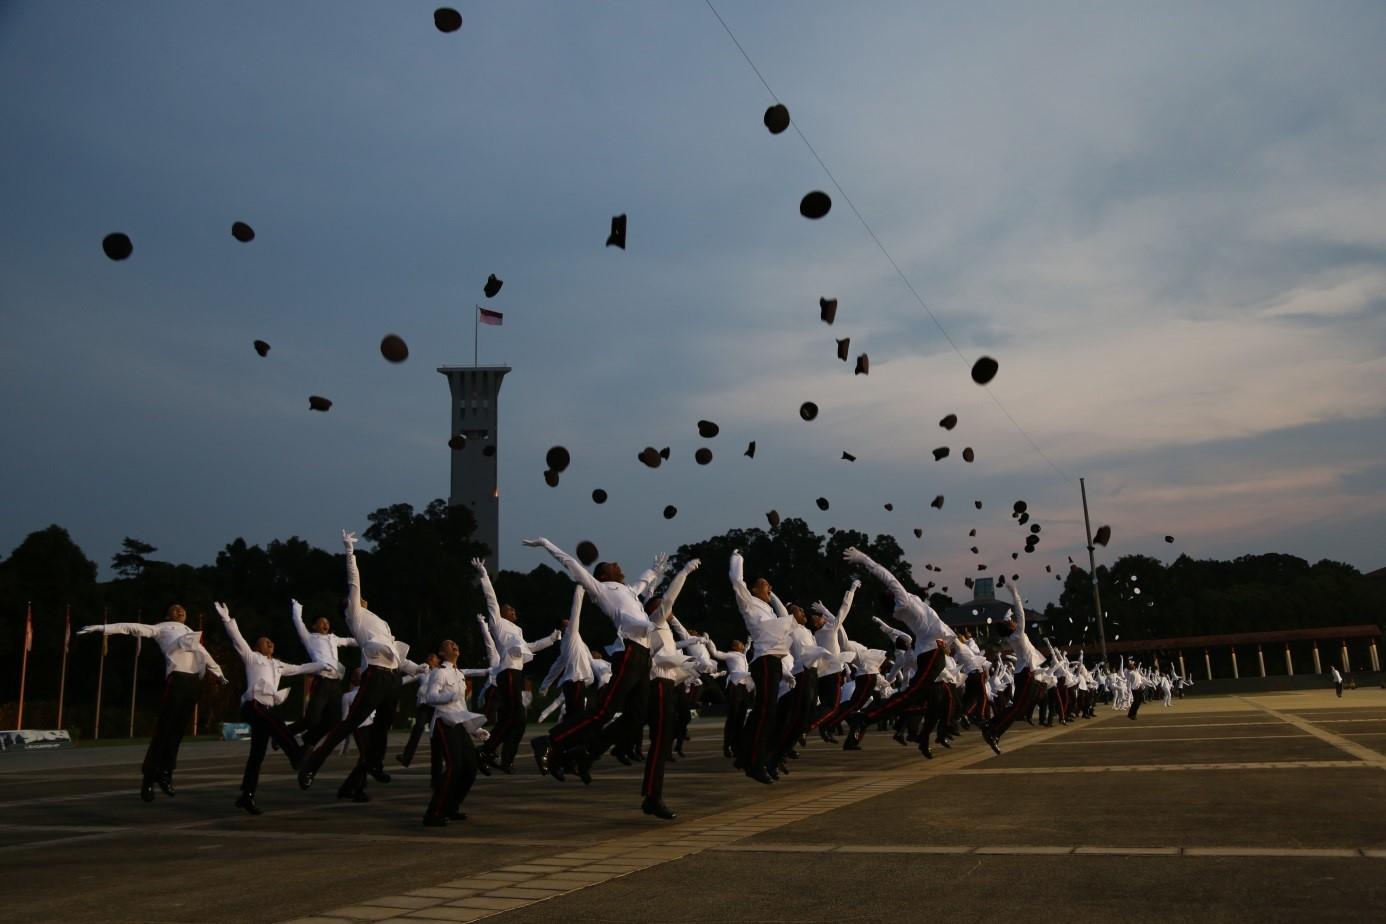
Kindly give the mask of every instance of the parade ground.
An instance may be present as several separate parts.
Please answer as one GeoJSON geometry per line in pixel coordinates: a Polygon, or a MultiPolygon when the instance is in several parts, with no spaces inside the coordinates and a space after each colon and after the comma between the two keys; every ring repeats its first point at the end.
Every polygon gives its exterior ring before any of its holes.
{"type": "Polygon", "coordinates": [[[389,758],[393,782],[371,785],[368,805],[333,798],[352,758],[333,757],[310,792],[299,791],[282,755],[270,753],[258,795],[265,815],[250,818],[233,809],[247,742],[188,742],[180,759],[177,796],[146,805],[137,796],[142,747],[110,746],[0,755],[0,877],[6,921],[125,922],[317,922],[410,921],[803,922],[1042,919],[1091,920],[1374,920],[1386,905],[1386,690],[1356,690],[1192,698],[1144,707],[1137,721],[1102,706],[1096,719],[1050,729],[1017,724],[996,758],[972,732],[930,762],[874,730],[855,754],[812,740],[779,784],[764,787],[731,770],[721,753],[719,722],[699,719],[685,757],[669,767],[665,798],[680,818],[662,823],[639,812],[639,769],[603,759],[592,786],[541,778],[527,760],[513,776],[480,777],[464,807],[470,819],[435,830],[419,825],[428,793],[426,749],[408,771],[389,758]]]}

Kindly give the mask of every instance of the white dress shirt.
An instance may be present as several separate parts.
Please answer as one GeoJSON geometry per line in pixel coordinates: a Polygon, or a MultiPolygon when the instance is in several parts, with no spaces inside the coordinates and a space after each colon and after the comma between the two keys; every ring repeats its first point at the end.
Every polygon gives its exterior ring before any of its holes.
{"type": "Polygon", "coordinates": [[[218,606],[218,612],[233,646],[243,661],[246,675],[246,688],[240,700],[243,704],[252,700],[270,708],[285,701],[290,692],[287,688],[280,689],[280,679],[301,674],[319,674],[328,666],[319,662],[300,665],[288,664],[255,651],[249,646],[240,632],[236,622],[223,606],[218,606]]]}
{"type": "Polygon", "coordinates": [[[201,643],[201,632],[190,629],[185,623],[168,621],[150,625],[139,623],[114,623],[84,627],[80,633],[96,632],[108,635],[128,635],[153,639],[158,644],[166,659],[166,675],[176,672],[189,673],[202,677],[208,670],[224,682],[227,682],[221,668],[201,643]]]}
{"type": "Polygon", "coordinates": [[[346,619],[348,628],[361,650],[368,665],[394,670],[402,667],[407,646],[396,642],[389,625],[381,618],[361,605],[361,585],[359,572],[354,555],[354,544],[349,541],[344,543],[346,547],[346,557],[348,592],[346,619]]]}
{"type": "Polygon", "coordinates": [[[937,648],[937,640],[951,641],[957,637],[952,629],[946,625],[928,603],[908,591],[891,573],[858,549],[849,549],[844,555],[845,559],[862,566],[884,583],[894,596],[895,604],[894,616],[908,627],[913,637],[913,654],[917,657],[937,648]]]}
{"type": "Polygon", "coordinates": [[[430,672],[422,687],[424,693],[423,701],[434,708],[434,720],[449,726],[463,726],[469,734],[475,735],[486,720],[485,716],[468,710],[466,706],[466,676],[488,676],[489,669],[458,670],[452,663],[445,662],[430,672]]]}
{"type": "Polygon", "coordinates": [[[293,601],[291,613],[295,630],[309,656],[311,662],[327,665],[318,675],[323,679],[342,679],[345,675],[345,669],[339,659],[338,647],[356,647],[356,641],[351,638],[337,636],[329,632],[325,633],[310,632],[305,626],[302,615],[302,606],[297,601],[293,601]]]}
{"type": "Polygon", "coordinates": [[[569,682],[581,682],[590,685],[594,679],[593,659],[589,648],[580,636],[580,618],[585,592],[581,585],[576,585],[574,591],[568,622],[561,634],[559,653],[538,689],[545,694],[555,685],[561,686],[569,682]]]}
{"type": "Polygon", "coordinates": [[[575,559],[546,539],[540,538],[537,543],[549,552],[565,569],[573,580],[581,585],[592,600],[612,622],[620,638],[648,648],[650,624],[639,598],[640,594],[648,588],[656,573],[656,569],[650,569],[630,585],[613,582],[600,582],[575,559]]]}
{"type": "Polygon", "coordinates": [[[743,575],[744,563],[740,552],[733,552],[730,562],[730,578],[734,596],[750,636],[753,659],[768,656],[781,657],[789,653],[790,636],[796,623],[773,593],[770,604],[753,596],[745,584],[743,575]]]}

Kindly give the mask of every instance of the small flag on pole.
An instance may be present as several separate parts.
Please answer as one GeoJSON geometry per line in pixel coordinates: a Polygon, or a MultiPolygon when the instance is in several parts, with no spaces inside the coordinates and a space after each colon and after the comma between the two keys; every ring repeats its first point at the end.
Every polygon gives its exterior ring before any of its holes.
{"type": "Polygon", "coordinates": [[[479,322],[486,325],[499,326],[503,325],[503,313],[483,308],[479,308],[479,322]]]}

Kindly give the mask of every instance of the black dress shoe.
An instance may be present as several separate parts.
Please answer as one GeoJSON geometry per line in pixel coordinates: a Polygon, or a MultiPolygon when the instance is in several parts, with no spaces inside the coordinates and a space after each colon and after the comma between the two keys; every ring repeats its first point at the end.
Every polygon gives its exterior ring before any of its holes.
{"type": "Polygon", "coordinates": [[[150,802],[154,801],[154,782],[150,777],[143,780],[140,792],[141,799],[145,802],[150,802]]]}
{"type": "Polygon", "coordinates": [[[297,778],[300,789],[307,790],[311,787],[315,776],[315,771],[308,769],[301,769],[298,773],[297,778]]]}
{"type": "Polygon", "coordinates": [[[946,737],[936,739],[936,743],[947,749],[951,749],[951,745],[946,737]]]}
{"type": "Polygon", "coordinates": [[[235,801],[235,806],[242,809],[247,813],[254,816],[262,814],[262,810],[255,804],[254,794],[244,793],[235,801]]]}
{"type": "Polygon", "coordinates": [[[390,783],[392,778],[389,773],[384,770],[382,766],[377,765],[368,769],[369,775],[378,782],[385,783],[390,783]]]}
{"type": "Polygon", "coordinates": [[[157,778],[158,785],[164,794],[171,797],[176,795],[176,791],[173,785],[171,773],[166,773],[157,778]]]}
{"type": "Polygon", "coordinates": [[[998,739],[988,731],[983,731],[983,739],[993,751],[998,757],[1001,753],[998,739]]]}
{"type": "Polygon", "coordinates": [[[933,759],[934,756],[933,752],[929,746],[927,741],[924,741],[919,744],[919,752],[927,759],[933,759]]]}
{"type": "Polygon", "coordinates": [[[586,785],[591,785],[592,779],[591,773],[592,759],[584,749],[574,759],[575,768],[580,780],[586,785]]]}
{"type": "Polygon", "coordinates": [[[365,803],[370,801],[368,794],[362,789],[351,790],[339,789],[336,797],[340,800],[350,800],[357,803],[365,803]]]}
{"type": "Polygon", "coordinates": [[[613,756],[621,763],[626,766],[631,766],[633,762],[631,756],[624,751],[613,751],[613,756]]]}
{"type": "Polygon", "coordinates": [[[446,818],[450,821],[464,821],[468,817],[466,813],[458,811],[449,814],[446,818]]]}
{"type": "Polygon", "coordinates": [[[513,763],[502,763],[496,765],[496,769],[498,769],[502,772],[508,775],[512,775],[514,771],[513,767],[513,763]]]}
{"type": "Polygon", "coordinates": [[[672,812],[661,800],[651,797],[647,797],[642,804],[642,810],[645,814],[650,815],[666,820],[671,820],[677,817],[676,813],[672,812]]]}
{"type": "Polygon", "coordinates": [[[428,827],[445,827],[448,823],[445,817],[430,814],[426,814],[423,818],[422,825],[428,827]]]}
{"type": "Polygon", "coordinates": [[[734,756],[733,750],[729,746],[724,746],[723,751],[724,758],[732,759],[734,756]]]}
{"type": "MultiPolygon", "coordinates": [[[[550,740],[546,735],[531,739],[530,743],[538,769],[542,776],[550,774],[549,747],[550,740]]],[[[479,760],[478,764],[484,766],[484,762],[479,760]]],[[[486,771],[489,776],[489,768],[486,771]]]]}
{"type": "Polygon", "coordinates": [[[768,785],[772,784],[774,780],[764,767],[761,767],[746,770],[746,775],[758,782],[768,785]]]}
{"type": "Polygon", "coordinates": [[[410,761],[405,758],[403,754],[395,756],[396,761],[403,767],[408,768],[410,765],[410,761]]]}

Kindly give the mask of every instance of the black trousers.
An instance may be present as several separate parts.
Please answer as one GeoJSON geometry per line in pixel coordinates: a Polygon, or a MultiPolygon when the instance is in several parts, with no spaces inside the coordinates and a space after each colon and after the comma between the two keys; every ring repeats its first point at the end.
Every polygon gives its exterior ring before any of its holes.
{"type": "Polygon", "coordinates": [[[361,738],[357,738],[360,751],[357,763],[343,786],[344,790],[364,789],[368,768],[382,766],[388,741],[388,735],[397,711],[401,680],[399,671],[372,665],[367,667],[361,676],[361,684],[348,713],[303,759],[299,769],[314,772],[321,767],[327,756],[374,711],[375,717],[372,723],[365,731],[365,740],[368,747],[360,748],[361,738]]]}
{"type": "Polygon", "coordinates": [[[666,767],[672,742],[675,723],[676,693],[673,681],[661,678],[650,680],[647,719],[650,732],[650,742],[646,754],[641,793],[646,798],[661,799],[666,767]]]}
{"type": "Polygon", "coordinates": [[[673,735],[673,740],[681,746],[683,742],[687,740],[689,726],[691,722],[692,712],[702,689],[701,685],[690,688],[685,684],[680,683],[674,690],[674,701],[675,715],[673,735]]]}
{"type": "Polygon", "coordinates": [[[505,669],[496,676],[497,708],[496,723],[482,749],[492,755],[500,752],[499,762],[503,766],[511,766],[527,726],[527,711],[523,703],[524,681],[523,672],[518,669],[505,669]]]}
{"type": "Polygon", "coordinates": [[[477,753],[469,733],[461,726],[450,726],[440,720],[431,723],[433,727],[430,746],[434,768],[433,791],[425,816],[444,817],[458,812],[462,803],[476,779],[478,762],[477,753]]]}
{"type": "Polygon", "coordinates": [[[151,780],[166,775],[170,776],[176,768],[177,755],[186,729],[198,702],[202,678],[192,673],[175,671],[168,674],[160,703],[155,730],[147,749],[143,765],[144,779],[151,780]]]}
{"type": "Polygon", "coordinates": [[[806,732],[812,717],[813,703],[817,695],[818,678],[816,669],[807,668],[794,676],[795,686],[783,699],[781,705],[780,720],[771,754],[771,761],[777,763],[785,758],[800,736],[806,732]]]}
{"type": "Polygon", "coordinates": [[[976,716],[981,718],[985,703],[985,672],[977,671],[968,674],[965,679],[964,688],[964,695],[961,710],[962,715],[970,717],[976,716]]]}
{"type": "Polygon", "coordinates": [[[1335,687],[1336,695],[1339,699],[1342,697],[1344,687],[1343,682],[1340,681],[1335,683],[1335,687]]]}
{"type": "Polygon", "coordinates": [[[251,726],[251,744],[241,784],[241,793],[253,796],[257,790],[259,776],[270,738],[274,738],[289,760],[291,766],[296,765],[302,756],[302,749],[295,740],[288,726],[272,713],[271,709],[255,700],[241,703],[241,717],[251,726]]]}
{"type": "Polygon", "coordinates": [[[300,731],[305,746],[311,747],[324,737],[341,718],[341,700],[344,693],[342,678],[326,679],[319,676],[308,676],[305,681],[310,687],[306,711],[301,721],[291,726],[292,730],[300,731]]]}
{"type": "Polygon", "coordinates": [[[780,655],[761,655],[750,664],[750,674],[756,686],[754,702],[743,728],[738,756],[749,771],[764,766],[769,761],[773,735],[776,727],[776,712],[783,667],[780,655]]]}
{"type": "Polygon", "coordinates": [[[1135,719],[1139,710],[1145,699],[1145,689],[1141,688],[1136,690],[1132,691],[1132,703],[1128,711],[1128,718],[1135,719]]]}
{"type": "Polygon", "coordinates": [[[936,647],[919,655],[914,674],[906,687],[877,705],[866,709],[862,713],[868,723],[891,719],[912,705],[923,705],[930,709],[938,709],[940,693],[936,688],[936,681],[944,666],[944,652],[936,647]]]}
{"type": "Polygon", "coordinates": [[[811,727],[831,727],[843,721],[846,717],[863,709],[875,691],[879,674],[856,674],[853,694],[847,702],[839,704],[835,709],[815,720],[811,727]]]}
{"type": "Polygon", "coordinates": [[[1043,690],[1040,684],[1034,680],[1031,670],[1027,669],[1016,673],[1012,686],[1012,701],[1006,708],[1000,711],[993,722],[988,726],[988,730],[995,738],[999,738],[1019,716],[1028,711],[1043,690]]]}
{"type": "Polygon", "coordinates": [[[603,691],[597,707],[564,729],[554,731],[550,737],[550,747],[562,751],[584,748],[593,759],[613,744],[621,730],[613,720],[617,713],[625,715],[634,714],[638,723],[645,714],[650,682],[650,655],[648,647],[627,640],[625,651],[603,691]]]}
{"type": "Polygon", "coordinates": [[[411,764],[424,732],[432,725],[434,710],[432,706],[425,704],[417,704],[414,725],[400,757],[400,762],[406,767],[411,764]]]}
{"type": "Polygon", "coordinates": [[[820,727],[826,717],[838,709],[842,689],[846,681],[846,670],[841,671],[819,678],[817,682],[817,708],[809,724],[809,730],[814,730],[820,727]]]}
{"type": "Polygon", "coordinates": [[[744,684],[728,684],[725,690],[726,712],[723,733],[724,751],[729,750],[737,755],[743,727],[748,713],[750,695],[744,684]]]}

